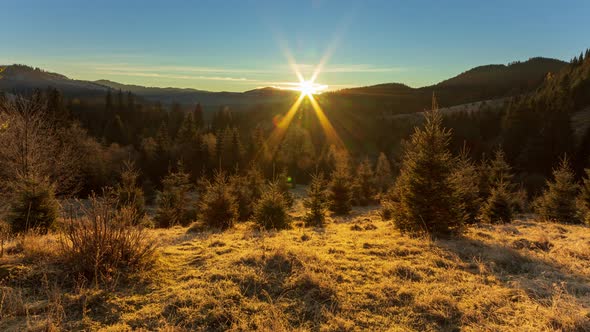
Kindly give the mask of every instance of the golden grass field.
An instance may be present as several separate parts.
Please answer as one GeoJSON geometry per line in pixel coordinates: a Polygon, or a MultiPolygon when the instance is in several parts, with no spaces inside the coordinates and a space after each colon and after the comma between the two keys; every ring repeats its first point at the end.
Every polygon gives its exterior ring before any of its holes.
{"type": "Polygon", "coordinates": [[[149,231],[158,242],[156,268],[97,288],[82,282],[74,282],[60,270],[58,241],[55,235],[31,236],[21,244],[23,250],[13,253],[14,242],[5,246],[8,252],[0,261],[1,292],[0,330],[13,331],[31,330],[178,331],[198,330],[333,331],[590,331],[590,230],[584,226],[562,225],[521,220],[509,225],[479,225],[469,228],[461,238],[445,239],[413,238],[400,235],[389,221],[382,221],[377,207],[357,209],[349,216],[328,218],[328,224],[324,229],[304,228],[301,222],[302,209],[299,201],[293,212],[293,229],[279,231],[260,231],[251,223],[245,223],[223,232],[206,230],[196,224],[191,227],[149,231]]]}

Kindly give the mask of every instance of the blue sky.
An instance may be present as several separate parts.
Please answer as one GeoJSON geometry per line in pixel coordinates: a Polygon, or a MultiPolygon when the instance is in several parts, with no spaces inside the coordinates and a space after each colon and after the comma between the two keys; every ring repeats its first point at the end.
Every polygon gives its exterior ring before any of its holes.
{"type": "Polygon", "coordinates": [[[416,87],[435,83],[478,65],[524,60],[537,55],[567,60],[590,46],[590,0],[535,1],[521,0],[474,1],[376,0],[354,1],[236,1],[159,1],[21,0],[3,2],[0,24],[0,64],[22,63],[61,73],[73,78],[90,80],[108,79],[124,83],[157,86],[187,87],[215,91],[243,91],[263,86],[276,85],[297,80],[288,60],[297,63],[305,78],[309,78],[317,64],[326,59],[317,81],[335,88],[393,82],[401,82],[416,87]]]}

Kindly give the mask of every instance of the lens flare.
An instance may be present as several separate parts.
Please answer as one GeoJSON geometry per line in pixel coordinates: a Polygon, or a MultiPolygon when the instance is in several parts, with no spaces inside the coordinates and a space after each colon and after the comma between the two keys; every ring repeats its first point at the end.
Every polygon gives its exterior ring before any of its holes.
{"type": "Polygon", "coordinates": [[[316,67],[310,80],[305,80],[297,65],[297,64],[285,45],[283,50],[290,66],[299,81],[286,83],[277,88],[292,90],[301,92],[298,98],[283,117],[278,116],[273,119],[274,129],[267,141],[267,146],[269,147],[272,157],[276,154],[290,124],[305,98],[309,99],[311,105],[325,135],[328,144],[346,150],[345,145],[316,99],[314,95],[319,94],[328,89],[328,86],[316,83],[315,82],[324,66],[327,62],[332,52],[332,48],[323,56],[320,62],[316,67]]]}

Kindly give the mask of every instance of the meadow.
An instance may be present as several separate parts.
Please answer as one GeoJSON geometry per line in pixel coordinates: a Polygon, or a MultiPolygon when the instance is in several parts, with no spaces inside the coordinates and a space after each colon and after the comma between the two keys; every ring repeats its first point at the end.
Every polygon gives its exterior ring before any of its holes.
{"type": "Polygon", "coordinates": [[[586,226],[539,222],[526,215],[507,225],[480,224],[468,227],[460,237],[412,237],[401,235],[390,221],[383,220],[378,206],[356,207],[348,217],[330,216],[324,228],[304,227],[300,192],[290,213],[293,221],[290,229],[265,231],[251,222],[241,223],[225,231],[210,229],[197,222],[188,227],[149,230],[149,237],[156,241],[155,264],[151,269],[107,281],[97,286],[82,280],[76,281],[63,270],[58,234],[29,236],[6,243],[4,256],[0,261],[0,275],[3,279],[0,301],[1,330],[11,331],[84,330],[120,331],[142,330],[179,331],[200,330],[329,331],[589,331],[590,326],[590,234],[586,226]]]}

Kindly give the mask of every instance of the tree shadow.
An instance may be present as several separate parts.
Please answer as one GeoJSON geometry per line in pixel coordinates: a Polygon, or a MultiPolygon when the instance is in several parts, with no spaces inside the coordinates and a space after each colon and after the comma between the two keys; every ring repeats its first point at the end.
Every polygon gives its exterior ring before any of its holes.
{"type": "Polygon", "coordinates": [[[569,271],[565,271],[563,266],[529,255],[522,251],[526,249],[547,251],[551,248],[542,243],[536,244],[529,242],[523,245],[522,240],[516,240],[512,244],[515,248],[502,245],[487,243],[479,240],[464,238],[440,239],[435,240],[435,244],[442,249],[456,255],[462,262],[462,269],[467,272],[478,275],[491,274],[508,288],[523,290],[528,296],[542,303],[551,303],[555,284],[561,284],[568,293],[578,299],[590,296],[590,278],[569,271]]]}
{"type": "Polygon", "coordinates": [[[322,322],[326,320],[326,311],[334,312],[339,310],[339,304],[334,290],[318,280],[312,275],[303,271],[305,270],[304,264],[295,254],[288,252],[275,252],[260,258],[249,258],[241,261],[240,263],[256,269],[259,273],[251,275],[241,276],[237,282],[244,296],[255,298],[261,301],[272,303],[281,302],[289,316],[289,320],[292,326],[309,328],[309,323],[313,324],[310,330],[319,331],[322,322]]]}

